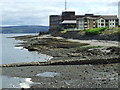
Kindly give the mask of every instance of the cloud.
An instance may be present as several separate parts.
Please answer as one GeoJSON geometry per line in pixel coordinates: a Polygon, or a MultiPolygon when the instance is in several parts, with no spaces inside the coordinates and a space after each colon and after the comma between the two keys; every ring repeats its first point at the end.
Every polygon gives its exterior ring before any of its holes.
{"type": "MultiPolygon", "coordinates": [[[[61,14],[61,13],[64,9],[64,1],[66,0],[28,0],[2,0],[0,4],[0,8],[3,10],[1,10],[0,11],[2,11],[2,24],[5,25],[37,25],[49,25],[49,15],[54,14],[61,14]]],[[[85,0],[67,0],[67,6],[69,10],[73,10],[76,11],[76,14],[95,13],[93,14],[117,14],[117,9],[116,5],[118,1],[118,0],[85,0]]]]}

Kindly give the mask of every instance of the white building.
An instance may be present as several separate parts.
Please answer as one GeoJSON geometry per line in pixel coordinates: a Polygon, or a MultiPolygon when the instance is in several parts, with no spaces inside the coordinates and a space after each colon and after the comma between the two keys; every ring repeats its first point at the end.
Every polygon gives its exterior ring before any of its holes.
{"type": "Polygon", "coordinates": [[[78,18],[76,19],[77,21],[77,26],[76,24],[77,28],[77,29],[82,30],[86,29],[99,28],[106,27],[111,28],[118,27],[119,23],[119,19],[118,19],[117,15],[102,15],[98,17],[94,17],[90,16],[92,17],[88,16],[90,17],[86,16],[82,18],[78,18]]]}
{"type": "Polygon", "coordinates": [[[105,27],[105,19],[102,17],[100,17],[97,21],[97,28],[100,28],[105,27]]]}
{"type": "Polygon", "coordinates": [[[101,16],[101,17],[97,19],[97,28],[106,27],[113,28],[114,27],[118,27],[119,19],[118,20],[117,15],[103,15],[105,16],[101,16]]]}

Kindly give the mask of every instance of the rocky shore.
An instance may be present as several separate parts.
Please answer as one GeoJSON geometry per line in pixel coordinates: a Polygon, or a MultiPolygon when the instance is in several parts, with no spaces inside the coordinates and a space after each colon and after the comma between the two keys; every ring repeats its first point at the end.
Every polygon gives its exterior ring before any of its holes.
{"type": "Polygon", "coordinates": [[[119,77],[119,66],[120,56],[119,58],[120,52],[120,48],[116,43],[110,42],[100,42],[101,41],[93,42],[91,39],[91,42],[76,40],[70,40],[60,37],[55,37],[48,35],[39,36],[37,35],[29,35],[25,36],[13,37],[17,40],[21,40],[25,41],[15,46],[21,46],[29,50],[30,51],[35,51],[39,53],[45,54],[53,57],[52,59],[45,62],[39,62],[21,63],[7,64],[1,65],[2,67],[2,72],[0,75],[3,75],[13,77],[31,78],[32,83],[31,88],[113,88],[110,90],[116,90],[117,87],[118,89],[119,77]],[[50,75],[46,77],[47,76],[35,76],[39,74],[43,74],[45,73],[59,73],[59,75],[56,75],[52,77],[50,75]],[[102,44],[95,44],[99,42],[102,44]]]}
{"type": "Polygon", "coordinates": [[[45,65],[66,65],[83,64],[91,64],[114,63],[119,63],[120,59],[119,54],[120,56],[120,47],[118,46],[108,46],[109,44],[105,46],[101,46],[99,43],[99,46],[94,46],[90,45],[90,43],[77,42],[68,40],[61,37],[55,37],[48,35],[39,36],[37,35],[29,35],[25,36],[13,37],[17,40],[21,40],[25,41],[15,46],[21,46],[29,50],[30,51],[35,51],[39,53],[45,54],[53,57],[52,59],[46,62],[39,62],[23,63],[7,64],[1,65],[4,67],[25,66],[40,65],[42,66],[45,65]]]}
{"type": "MultiPolygon", "coordinates": [[[[31,88],[34,88],[35,90],[39,88],[56,88],[61,90],[61,88],[65,88],[64,90],[68,89],[66,88],[71,88],[71,90],[76,88],[84,89],[89,88],[93,89],[95,88],[100,89],[98,88],[103,88],[111,90],[118,90],[119,85],[117,84],[119,83],[118,80],[119,64],[106,64],[96,65],[92,65],[88,64],[90,65],[64,65],[58,66],[60,65],[52,66],[39,66],[15,67],[6,67],[2,68],[2,75],[13,77],[30,78],[33,83],[31,86],[31,88]],[[38,74],[43,74],[45,73],[57,73],[59,74],[52,77],[50,76],[52,75],[45,76],[47,75],[41,76],[35,76],[38,74]]],[[[9,88],[7,89],[1,89],[4,90],[9,90],[9,88]]],[[[14,90],[13,88],[12,90],[14,90]]]]}

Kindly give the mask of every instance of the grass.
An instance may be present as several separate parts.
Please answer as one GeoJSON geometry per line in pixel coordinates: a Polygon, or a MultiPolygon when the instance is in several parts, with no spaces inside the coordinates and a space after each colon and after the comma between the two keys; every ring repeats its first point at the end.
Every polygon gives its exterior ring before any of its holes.
{"type": "Polygon", "coordinates": [[[64,30],[60,32],[63,34],[69,31],[80,31],[76,29],[64,29],[64,30]]]}
{"type": "Polygon", "coordinates": [[[120,34],[120,28],[118,27],[113,28],[109,28],[103,27],[105,28],[97,28],[84,30],[78,30],[66,29],[63,31],[61,31],[61,34],[64,34],[70,31],[79,31],[78,34],[82,35],[86,35],[84,34],[89,35],[96,35],[100,34],[107,35],[116,34],[120,34]]]}
{"type": "Polygon", "coordinates": [[[116,27],[117,28],[113,28],[103,31],[102,34],[105,35],[118,34],[120,34],[120,28],[116,27]]]}
{"type": "Polygon", "coordinates": [[[85,33],[87,35],[95,35],[100,34],[107,29],[105,26],[104,28],[100,28],[90,29],[86,30],[85,33]]]}

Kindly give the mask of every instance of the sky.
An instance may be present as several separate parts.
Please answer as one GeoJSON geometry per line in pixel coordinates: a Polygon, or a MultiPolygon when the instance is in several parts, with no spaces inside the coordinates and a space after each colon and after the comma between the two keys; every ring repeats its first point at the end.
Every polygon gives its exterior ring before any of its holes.
{"type": "MultiPolygon", "coordinates": [[[[65,5],[65,0],[0,0],[0,16],[1,14],[0,19],[0,26],[8,26],[25,25],[41,25],[48,26],[49,24],[49,15],[59,15],[64,11],[65,5]]],[[[76,12],[76,15],[81,15],[88,13],[86,14],[91,14],[91,13],[99,15],[118,15],[118,1],[120,0],[66,0],[67,2],[67,10],[71,10],[76,12]]]]}

